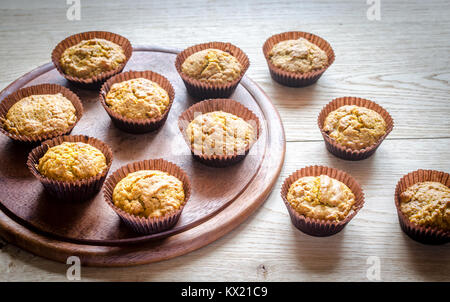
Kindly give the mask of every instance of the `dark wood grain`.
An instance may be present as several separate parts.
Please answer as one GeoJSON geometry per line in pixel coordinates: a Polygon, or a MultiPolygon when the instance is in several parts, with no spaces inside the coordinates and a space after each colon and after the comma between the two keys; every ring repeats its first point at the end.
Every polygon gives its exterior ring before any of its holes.
{"type": "MultiPolygon", "coordinates": [[[[85,134],[96,137],[106,142],[113,148],[114,160],[111,171],[129,162],[144,159],[161,157],[171,161],[182,167],[188,174],[193,185],[193,194],[178,224],[171,230],[153,235],[141,236],[135,234],[125,227],[118,217],[107,205],[99,193],[94,199],[79,203],[69,203],[52,199],[26,169],[24,159],[29,151],[27,147],[17,145],[5,137],[0,137],[0,156],[10,159],[0,166],[0,182],[3,188],[0,192],[3,213],[15,222],[15,231],[18,226],[31,230],[35,239],[40,236],[65,246],[73,244],[79,248],[96,247],[103,245],[116,246],[153,240],[181,233],[175,237],[185,240],[184,236],[193,228],[197,229],[214,219],[221,217],[221,224],[231,229],[248,216],[267,196],[280,171],[284,156],[285,144],[284,133],[278,114],[265,94],[250,80],[246,77],[236,90],[232,97],[253,111],[262,121],[262,134],[245,160],[235,166],[218,169],[205,166],[193,160],[189,150],[179,132],[176,123],[179,114],[195,102],[186,94],[186,90],[174,67],[176,50],[147,47],[141,47],[136,49],[125,70],[153,70],[167,77],[175,88],[175,100],[166,123],[160,130],[149,134],[134,135],[123,132],[114,127],[98,100],[98,92],[80,89],[72,86],[49,65],[45,65],[26,75],[9,86],[0,94],[0,99],[20,87],[46,82],[56,83],[69,87],[82,99],[86,114],[73,130],[72,134],[85,134]],[[236,204],[238,206],[232,214],[222,217],[223,212],[236,204]],[[239,208],[238,202],[246,195],[245,204],[239,208]]],[[[216,237],[209,234],[208,238],[191,243],[187,249],[206,244],[216,237]]],[[[6,227],[2,218],[0,230],[10,234],[11,224],[6,227]]],[[[93,254],[90,264],[105,265],[93,254]]],[[[158,259],[153,256],[139,262],[154,261],[158,259]]],[[[159,245],[168,239],[147,244],[159,245]]],[[[32,245],[25,244],[26,248],[33,251],[32,245]]],[[[173,257],[178,253],[172,252],[167,257],[173,257]]],[[[48,252],[46,257],[50,257],[55,252],[48,252]]],[[[54,247],[45,246],[54,251],[54,247]]],[[[56,253],[60,259],[60,250],[56,253]]],[[[130,264],[139,263],[133,260],[130,264]]],[[[141,251],[138,244],[137,251],[141,251]]],[[[217,235],[221,234],[225,227],[217,235]]]]}

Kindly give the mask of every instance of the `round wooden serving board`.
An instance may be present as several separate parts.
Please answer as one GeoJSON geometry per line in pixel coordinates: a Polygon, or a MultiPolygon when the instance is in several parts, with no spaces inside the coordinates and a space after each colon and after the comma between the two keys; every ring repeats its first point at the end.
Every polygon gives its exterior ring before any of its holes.
{"type": "Polygon", "coordinates": [[[126,227],[104,200],[101,192],[93,199],[75,203],[66,202],[54,199],[45,192],[42,185],[31,175],[26,166],[26,159],[31,147],[17,144],[2,134],[0,138],[0,235],[10,242],[40,256],[63,262],[71,255],[79,256],[83,265],[104,266],[126,266],[158,261],[181,255],[206,245],[224,235],[246,219],[268,196],[280,172],[284,160],[285,146],[284,130],[278,113],[264,92],[249,77],[245,76],[231,98],[245,105],[259,117],[262,125],[261,136],[248,155],[242,162],[228,168],[214,168],[206,166],[194,160],[178,129],[177,120],[179,115],[196,101],[187,94],[185,87],[174,66],[177,50],[154,47],[137,47],[124,70],[151,70],[166,76],[175,88],[175,99],[165,125],[155,132],[137,135],[125,133],[114,126],[98,100],[99,90],[81,89],[72,85],[61,76],[51,63],[41,66],[15,81],[0,93],[0,99],[22,87],[44,83],[55,83],[68,87],[78,95],[83,103],[85,113],[71,134],[83,134],[99,138],[111,146],[114,156],[110,173],[127,163],[144,159],[163,158],[180,166],[187,172],[192,184],[192,194],[177,225],[168,231],[144,236],[134,233],[126,227]]]}

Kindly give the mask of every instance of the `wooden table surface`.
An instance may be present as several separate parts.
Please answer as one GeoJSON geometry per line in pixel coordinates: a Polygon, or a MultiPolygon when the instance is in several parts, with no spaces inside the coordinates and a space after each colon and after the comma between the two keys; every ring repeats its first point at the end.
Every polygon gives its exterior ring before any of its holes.
{"type": "MultiPolygon", "coordinates": [[[[426,246],[413,241],[400,230],[393,198],[395,185],[402,175],[420,168],[450,172],[450,104],[449,96],[450,64],[450,1],[381,1],[380,21],[369,21],[366,13],[370,6],[365,0],[327,1],[128,1],[81,1],[81,21],[70,21],[66,18],[67,4],[64,0],[42,1],[2,0],[0,6],[0,89],[30,70],[49,61],[51,50],[61,40],[74,33],[91,30],[107,30],[127,36],[134,45],[143,44],[182,48],[205,41],[228,41],[241,47],[249,56],[252,63],[247,74],[264,89],[278,109],[284,124],[287,140],[286,159],[281,175],[268,200],[244,223],[222,238],[204,248],[174,259],[158,263],[127,268],[81,268],[81,280],[142,281],[366,281],[373,257],[379,259],[381,281],[450,281],[450,246],[426,246]],[[313,164],[326,165],[347,171],[361,183],[366,195],[366,205],[341,233],[328,238],[316,238],[303,234],[292,226],[279,193],[281,181],[296,169],[313,164]],[[340,160],[327,152],[316,123],[317,116],[322,107],[334,98],[349,95],[371,99],[386,108],[395,119],[395,128],[373,157],[358,163],[340,160]],[[264,40],[273,34],[292,30],[300,30],[314,33],[328,40],[336,52],[336,60],[316,85],[305,88],[286,88],[271,80],[262,51],[264,40]]],[[[39,258],[0,240],[0,280],[28,281],[65,281],[68,265],[39,258]]]]}

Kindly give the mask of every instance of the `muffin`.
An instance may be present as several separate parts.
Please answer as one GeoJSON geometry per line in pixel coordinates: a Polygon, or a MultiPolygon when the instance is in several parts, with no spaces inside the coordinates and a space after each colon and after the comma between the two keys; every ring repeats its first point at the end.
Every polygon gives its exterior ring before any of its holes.
{"type": "Polygon", "coordinates": [[[355,203],[355,196],[347,186],[343,183],[326,175],[310,176],[303,177],[294,182],[290,187],[287,196],[287,200],[290,204],[298,213],[307,217],[338,222],[346,218],[352,207],[355,203]]]}
{"type": "Polygon", "coordinates": [[[136,78],[133,79],[113,84],[107,94],[105,99],[106,103],[111,109],[113,111],[127,118],[134,119],[139,119],[158,118],[165,112],[169,104],[169,95],[161,86],[154,82],[144,78],[136,78]]]}
{"type": "Polygon", "coordinates": [[[44,156],[39,159],[39,163],[37,166],[39,173],[48,178],[59,181],[76,181],[90,178],[102,173],[107,167],[105,155],[100,150],[88,144],[81,142],[63,142],[62,144],[49,148],[44,155],[44,156]]]}
{"type": "Polygon", "coordinates": [[[123,48],[122,47],[106,39],[94,38],[93,39],[83,40],[77,44],[65,49],[60,58],[60,65],[64,73],[67,75],[79,78],[91,78],[105,72],[111,71],[116,69],[127,60],[123,48]]]}
{"type": "Polygon", "coordinates": [[[184,50],[177,55],[175,62],[175,66],[185,85],[188,93],[193,97],[198,99],[221,98],[229,97],[237,87],[250,64],[248,57],[243,51],[231,43],[215,42],[210,42],[192,46],[184,50]]]}
{"type": "Polygon", "coordinates": [[[70,100],[65,97],[61,93],[53,94],[31,95],[21,99],[10,107],[4,119],[2,119],[4,129],[12,134],[34,137],[53,135],[65,132],[75,125],[77,121],[76,109],[70,100]]]}
{"type": "Polygon", "coordinates": [[[183,183],[177,178],[165,172],[156,170],[141,170],[129,174],[118,182],[113,191],[113,202],[115,206],[121,209],[125,212],[136,216],[148,218],[155,218],[162,217],[179,209],[185,201],[185,196],[183,188],[183,183]]]}
{"type": "Polygon", "coordinates": [[[95,138],[82,135],[70,135],[68,136],[62,136],[46,141],[31,151],[28,157],[27,165],[30,171],[42,184],[47,191],[58,199],[66,201],[84,201],[89,199],[99,191],[105,179],[111,165],[113,158],[112,150],[103,142],[95,138]]]}
{"type": "Polygon", "coordinates": [[[307,39],[301,37],[297,39],[282,41],[274,45],[269,54],[269,58],[273,65],[289,72],[297,73],[301,73],[301,74],[324,68],[328,65],[328,58],[326,52],[316,45],[308,41],[307,39]]]}
{"type": "Polygon", "coordinates": [[[126,225],[138,233],[145,234],[152,234],[161,232],[167,230],[175,225],[179,219],[186,204],[190,198],[191,186],[188,178],[185,172],[175,164],[162,159],[152,159],[131,163],[120,168],[111,175],[105,183],[103,190],[105,200],[126,225]]]}
{"type": "Polygon", "coordinates": [[[146,71],[130,71],[121,73],[114,76],[105,82],[101,88],[100,93],[100,101],[103,107],[110,117],[115,126],[124,131],[138,134],[153,131],[161,127],[167,119],[171,107],[175,97],[175,92],[173,87],[167,78],[157,73],[148,70],[146,71]]]}
{"type": "Polygon", "coordinates": [[[375,111],[364,107],[353,105],[345,105],[329,113],[325,119],[324,123],[323,130],[331,138],[341,145],[348,148],[359,150],[366,148],[376,143],[380,138],[386,134],[387,124],[381,115],[375,111]]]}
{"type": "Polygon", "coordinates": [[[363,207],[364,201],[364,194],[361,187],[353,177],[342,171],[336,169],[323,166],[309,166],[296,171],[284,180],[281,189],[281,196],[289,213],[293,225],[304,233],[314,236],[329,236],[340,232],[357,213],[363,207]]]}
{"type": "Polygon", "coordinates": [[[330,44],[325,40],[311,33],[295,31],[296,32],[286,32],[274,35],[267,39],[263,46],[263,52],[267,62],[271,76],[275,81],[283,85],[293,87],[302,87],[315,83],[335,60],[335,54],[330,44]]]}
{"type": "Polygon", "coordinates": [[[345,160],[362,160],[367,158],[374,154],[382,142],[393,129],[394,125],[394,121],[388,112],[382,107],[376,103],[366,99],[355,97],[340,97],[333,100],[322,109],[318,116],[317,122],[325,143],[327,150],[334,155],[345,160]]]}
{"type": "Polygon", "coordinates": [[[202,82],[213,84],[224,84],[236,80],[240,75],[242,71],[242,67],[238,60],[232,55],[222,50],[209,48],[195,53],[186,58],[181,67],[182,72],[189,76],[202,82]]]}
{"type": "Polygon", "coordinates": [[[242,154],[256,141],[256,129],[252,125],[236,115],[222,111],[214,111],[198,115],[195,119],[190,122],[186,130],[186,137],[190,140],[191,148],[196,154],[213,155],[219,155],[242,154]]]}
{"type": "Polygon", "coordinates": [[[450,188],[440,182],[426,181],[416,183],[408,188],[400,194],[400,209],[412,223],[422,226],[431,227],[435,227],[446,231],[450,231],[450,188]]]}

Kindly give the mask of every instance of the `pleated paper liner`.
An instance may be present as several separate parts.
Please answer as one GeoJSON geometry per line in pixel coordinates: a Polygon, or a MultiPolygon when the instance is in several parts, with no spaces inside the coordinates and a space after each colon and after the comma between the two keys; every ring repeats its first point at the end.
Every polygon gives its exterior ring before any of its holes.
{"type": "Polygon", "coordinates": [[[354,97],[341,97],[333,100],[322,109],[318,117],[318,125],[324,139],[327,150],[336,156],[346,160],[362,160],[367,158],[374,154],[377,149],[382,142],[392,130],[394,126],[394,122],[391,116],[384,108],[372,101],[365,99],[354,97]],[[345,105],[354,105],[367,108],[373,110],[382,116],[386,123],[386,132],[375,144],[360,150],[353,149],[343,146],[330,137],[323,129],[325,120],[328,114],[345,105]]]}
{"type": "Polygon", "coordinates": [[[316,82],[320,78],[327,68],[331,66],[335,59],[335,55],[331,46],[327,41],[320,37],[310,33],[297,31],[287,32],[274,35],[267,39],[263,46],[263,52],[267,62],[271,76],[275,81],[283,85],[293,87],[301,87],[310,85],[316,82]],[[328,64],[324,68],[306,73],[297,73],[284,70],[274,65],[269,58],[269,53],[275,44],[287,40],[295,40],[300,38],[304,38],[316,45],[324,51],[326,52],[328,59],[328,64]]]}
{"type": "Polygon", "coordinates": [[[192,154],[195,159],[207,165],[215,167],[223,167],[228,166],[243,160],[248,153],[253,144],[255,144],[261,133],[261,126],[258,117],[250,110],[237,101],[230,99],[210,99],[197,103],[190,107],[179,116],[178,123],[181,134],[182,133],[183,137],[190,148],[192,154]],[[189,138],[186,136],[186,130],[190,122],[195,119],[199,115],[214,111],[223,111],[237,116],[243,119],[255,128],[256,125],[256,137],[252,144],[249,144],[243,151],[238,154],[212,155],[202,153],[194,150],[189,138]]]}
{"type": "Polygon", "coordinates": [[[11,139],[15,141],[33,145],[46,140],[59,136],[69,134],[81,118],[83,114],[83,106],[78,96],[67,88],[56,84],[41,84],[39,85],[31,86],[20,89],[7,96],[0,104],[0,131],[11,139]],[[60,93],[70,101],[76,109],[76,122],[71,126],[65,130],[49,134],[38,136],[30,136],[13,134],[4,129],[4,120],[10,108],[16,103],[22,99],[32,95],[53,94],[57,94],[60,93]]]}
{"type": "Polygon", "coordinates": [[[411,238],[416,241],[426,244],[442,244],[450,242],[450,231],[434,227],[418,225],[410,221],[408,217],[400,210],[400,195],[409,187],[419,182],[427,182],[425,181],[440,182],[450,188],[450,175],[444,172],[432,170],[424,170],[420,169],[409,173],[401,178],[397,184],[395,191],[395,203],[397,210],[399,222],[402,230],[411,238]]]}
{"type": "Polygon", "coordinates": [[[168,229],[174,226],[177,222],[183,210],[191,195],[191,185],[187,175],[181,168],[171,162],[161,159],[150,159],[136,162],[123,166],[110,175],[105,183],[103,190],[104,199],[128,227],[132,228],[136,233],[145,234],[150,234],[160,232],[168,229]],[[126,212],[114,205],[113,198],[114,189],[118,182],[129,174],[141,170],[157,170],[165,172],[176,177],[182,182],[185,195],[184,203],[177,210],[162,217],[154,218],[146,218],[133,215],[126,212]]]}
{"type": "Polygon", "coordinates": [[[115,126],[126,132],[133,133],[146,133],[160,128],[166,121],[175,96],[175,92],[173,87],[167,78],[157,73],[150,71],[128,71],[114,76],[105,82],[101,88],[100,93],[100,100],[102,105],[110,117],[115,126]],[[153,81],[162,87],[169,94],[169,104],[164,113],[160,117],[145,119],[130,119],[115,112],[106,104],[106,97],[113,84],[133,79],[137,78],[144,78],[153,81]]]}
{"type": "Polygon", "coordinates": [[[121,72],[132,55],[132,45],[128,39],[115,33],[100,31],[90,31],[76,34],[68,37],[62,41],[53,49],[51,57],[53,63],[60,74],[69,81],[78,86],[89,89],[98,89],[105,80],[116,74],[121,72]],[[75,45],[84,40],[94,39],[95,38],[104,39],[112,42],[122,47],[126,58],[125,61],[114,70],[106,71],[92,77],[86,78],[81,78],[68,75],[64,73],[60,63],[60,59],[63,53],[66,49],[75,45]]]}
{"type": "Polygon", "coordinates": [[[32,174],[42,183],[47,192],[60,200],[69,201],[84,201],[94,196],[100,189],[110,168],[113,158],[112,151],[108,145],[101,141],[95,138],[83,135],[69,135],[55,138],[44,142],[39,146],[33,149],[30,153],[28,157],[27,165],[32,174]],[[62,144],[64,142],[80,142],[88,144],[100,150],[105,155],[107,167],[99,174],[95,176],[81,180],[73,181],[63,181],[55,180],[45,177],[38,171],[37,166],[41,157],[43,157],[49,148],[62,144]]]}
{"type": "Polygon", "coordinates": [[[295,227],[307,234],[321,237],[334,235],[342,230],[364,205],[364,194],[362,189],[358,182],[350,175],[340,170],[324,166],[308,166],[299,170],[298,170],[286,178],[281,188],[281,196],[288,210],[292,222],[295,227]],[[353,206],[351,211],[344,220],[338,222],[319,219],[307,217],[297,212],[290,204],[287,200],[287,195],[290,187],[294,182],[300,178],[308,176],[319,176],[322,175],[326,175],[342,182],[348,186],[355,196],[355,203],[353,206]]]}
{"type": "Polygon", "coordinates": [[[175,66],[185,85],[189,94],[193,97],[198,99],[221,98],[227,98],[233,93],[250,65],[250,62],[247,56],[241,49],[230,43],[218,42],[210,42],[192,46],[184,50],[176,56],[175,66]],[[183,73],[181,67],[186,58],[195,53],[209,48],[218,49],[228,53],[235,57],[241,63],[241,73],[239,77],[233,81],[225,84],[211,84],[202,82],[183,73]]]}

